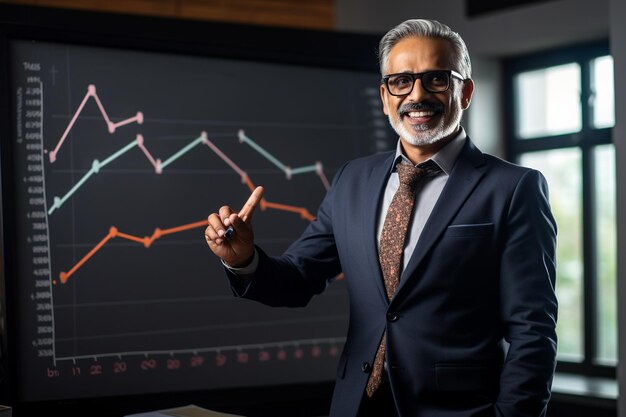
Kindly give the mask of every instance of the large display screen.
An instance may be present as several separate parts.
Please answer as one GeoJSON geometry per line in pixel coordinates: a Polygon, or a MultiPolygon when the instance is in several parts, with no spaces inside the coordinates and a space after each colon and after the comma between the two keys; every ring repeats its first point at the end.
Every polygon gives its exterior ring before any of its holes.
{"type": "Polygon", "coordinates": [[[9,42],[10,137],[2,137],[2,153],[10,152],[11,165],[3,167],[4,181],[10,184],[3,193],[4,241],[13,258],[4,260],[9,271],[4,278],[12,296],[6,312],[18,330],[8,335],[18,347],[14,354],[19,401],[30,401],[332,381],[347,329],[347,297],[341,276],[320,296],[304,309],[273,308],[233,297],[222,267],[203,241],[207,215],[226,203],[238,210],[256,184],[265,186],[265,196],[254,218],[256,242],[270,254],[280,254],[312,221],[335,173],[346,160],[394,146],[379,102],[379,75],[373,72],[149,51],[16,38],[9,42]]]}

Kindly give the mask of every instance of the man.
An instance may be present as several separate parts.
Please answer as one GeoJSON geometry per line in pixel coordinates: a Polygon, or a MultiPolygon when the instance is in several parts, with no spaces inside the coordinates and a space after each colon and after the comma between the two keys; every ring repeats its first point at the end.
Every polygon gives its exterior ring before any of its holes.
{"type": "Polygon", "coordinates": [[[409,20],[388,32],[380,42],[379,56],[383,81],[380,87],[383,110],[400,137],[396,151],[350,161],[338,172],[316,218],[301,236],[281,257],[270,257],[254,244],[250,220],[264,190],[257,188],[239,214],[225,206],[209,217],[205,237],[210,248],[226,264],[233,289],[238,295],[271,305],[304,306],[314,294],[322,292],[331,279],[343,270],[350,295],[350,326],[338,369],[330,416],[468,417],[472,416],[533,417],[545,415],[555,363],[557,302],[554,291],[556,226],[550,211],[545,180],[539,172],[518,166],[479,152],[460,125],[463,111],[469,107],[474,89],[469,54],[460,36],[438,21],[409,20]],[[223,233],[231,226],[236,234],[228,240],[223,233]]]}

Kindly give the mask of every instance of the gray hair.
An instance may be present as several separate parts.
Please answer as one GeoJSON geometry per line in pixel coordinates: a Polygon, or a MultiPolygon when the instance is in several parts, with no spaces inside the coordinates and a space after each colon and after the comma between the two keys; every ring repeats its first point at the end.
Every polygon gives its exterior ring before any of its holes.
{"type": "Polygon", "coordinates": [[[381,75],[385,75],[385,70],[391,49],[401,40],[408,37],[423,37],[441,39],[448,41],[451,45],[453,49],[453,54],[452,61],[456,68],[452,68],[460,73],[466,78],[471,78],[471,63],[468,50],[463,40],[459,34],[453,31],[446,25],[434,20],[418,19],[412,19],[404,22],[398,25],[387,32],[380,41],[378,53],[381,75]]]}

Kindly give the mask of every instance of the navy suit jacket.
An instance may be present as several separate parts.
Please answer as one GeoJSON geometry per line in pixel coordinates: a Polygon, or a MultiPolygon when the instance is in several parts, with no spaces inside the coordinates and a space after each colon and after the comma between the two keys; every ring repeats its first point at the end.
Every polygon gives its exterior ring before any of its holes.
{"type": "Polygon", "coordinates": [[[394,297],[387,300],[377,254],[376,229],[380,204],[394,157],[393,151],[350,161],[342,167],[320,207],[317,217],[281,257],[269,257],[259,247],[259,266],[243,296],[274,306],[303,306],[316,294],[322,292],[333,277],[343,270],[347,284],[350,302],[350,321],[346,343],[340,359],[330,413],[332,417],[352,417],[357,413],[380,339],[386,330],[388,375],[394,397],[401,417],[468,417],[473,416],[536,417],[545,415],[555,365],[557,301],[555,295],[555,250],[556,226],[549,207],[546,182],[540,172],[512,164],[480,152],[468,138],[416,246],[394,297]]]}

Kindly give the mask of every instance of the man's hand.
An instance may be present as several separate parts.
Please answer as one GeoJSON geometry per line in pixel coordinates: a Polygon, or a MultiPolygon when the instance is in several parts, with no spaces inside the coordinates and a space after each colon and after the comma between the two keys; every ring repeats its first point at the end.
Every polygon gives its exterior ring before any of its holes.
{"type": "Polygon", "coordinates": [[[254,241],[253,230],[251,224],[252,215],[255,209],[261,201],[263,194],[263,187],[257,187],[252,193],[247,201],[238,213],[232,211],[229,206],[223,206],[219,209],[219,213],[212,213],[208,218],[208,226],[205,230],[205,238],[209,247],[213,252],[217,256],[229,265],[233,267],[242,267],[248,265],[252,259],[254,252],[254,241]],[[228,239],[225,237],[226,229],[231,226],[234,230],[234,235],[228,239]]]}

